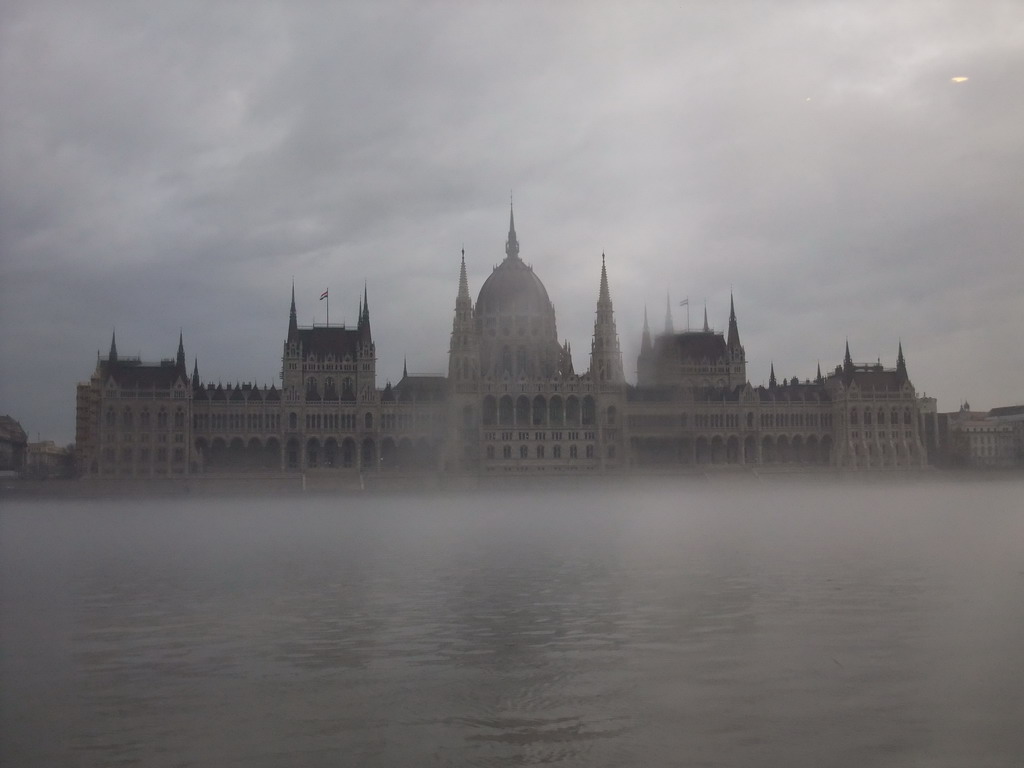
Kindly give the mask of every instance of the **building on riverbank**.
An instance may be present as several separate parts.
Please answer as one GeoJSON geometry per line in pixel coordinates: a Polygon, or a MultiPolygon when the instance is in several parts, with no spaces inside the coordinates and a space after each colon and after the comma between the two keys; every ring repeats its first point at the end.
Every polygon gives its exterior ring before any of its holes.
{"type": "Polygon", "coordinates": [[[602,257],[588,369],[577,374],[569,342],[558,339],[555,309],[540,278],[521,257],[512,211],[504,258],[471,299],[463,251],[455,302],[447,377],[404,375],[395,386],[378,387],[368,294],[365,288],[355,328],[337,325],[298,326],[293,286],[282,359],[281,388],[203,383],[196,360],[189,376],[181,335],[175,357],[154,364],[118,355],[114,337],[107,358],[99,358],[91,379],[77,387],[77,471],[85,477],[167,477],[193,474],[438,472],[479,476],[549,476],[682,471],[689,467],[724,465],[808,465],[854,469],[913,469],[926,464],[919,405],[900,344],[894,368],[853,362],[848,342],[842,364],[812,380],[776,379],[773,366],[768,387],[749,384],[735,303],[731,298],[727,334],[712,329],[705,314],[703,329],[675,332],[669,310],[663,334],[652,335],[645,316],[635,385],[626,381],[607,271],[602,257]]]}

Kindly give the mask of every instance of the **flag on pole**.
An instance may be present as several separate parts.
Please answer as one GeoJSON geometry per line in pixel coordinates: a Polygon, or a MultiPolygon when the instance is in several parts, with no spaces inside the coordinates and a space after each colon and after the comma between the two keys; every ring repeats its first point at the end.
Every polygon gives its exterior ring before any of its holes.
{"type": "Polygon", "coordinates": [[[688,299],[689,298],[685,299],[680,302],[680,306],[688,306],[688,299]]]}
{"type": "Polygon", "coordinates": [[[319,300],[323,300],[328,298],[328,290],[325,290],[321,295],[319,300]]]}

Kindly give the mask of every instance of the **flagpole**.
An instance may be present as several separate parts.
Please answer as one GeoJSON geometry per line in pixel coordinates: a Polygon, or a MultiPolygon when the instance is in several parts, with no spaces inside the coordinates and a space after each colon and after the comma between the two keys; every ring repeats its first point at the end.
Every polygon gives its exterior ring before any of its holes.
{"type": "Polygon", "coordinates": [[[327,325],[329,328],[329,286],[327,290],[326,307],[327,321],[327,325]]]}

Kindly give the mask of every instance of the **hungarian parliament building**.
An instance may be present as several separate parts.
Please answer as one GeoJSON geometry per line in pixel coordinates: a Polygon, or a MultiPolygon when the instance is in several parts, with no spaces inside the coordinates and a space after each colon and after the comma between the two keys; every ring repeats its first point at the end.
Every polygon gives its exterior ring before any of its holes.
{"type": "Polygon", "coordinates": [[[747,379],[746,360],[732,298],[726,334],[710,329],[705,315],[703,329],[675,332],[668,312],[663,333],[653,335],[645,318],[634,385],[626,381],[603,255],[588,371],[576,373],[568,343],[559,344],[554,307],[541,280],[521,258],[511,210],[505,257],[484,282],[474,303],[468,285],[464,252],[455,299],[447,376],[404,375],[395,385],[378,386],[368,295],[364,292],[356,327],[330,325],[298,326],[294,286],[282,359],[281,388],[204,383],[195,362],[189,374],[181,335],[175,357],[153,364],[118,354],[115,338],[89,380],[78,385],[76,427],[78,471],[85,477],[114,478],[261,473],[334,473],[361,478],[367,473],[491,476],[587,475],[646,472],[668,473],[716,467],[820,466],[847,469],[913,469],[925,465],[917,401],[900,345],[894,368],[853,362],[848,342],[842,364],[812,380],[776,380],[773,367],[768,386],[752,386],[747,379]]]}

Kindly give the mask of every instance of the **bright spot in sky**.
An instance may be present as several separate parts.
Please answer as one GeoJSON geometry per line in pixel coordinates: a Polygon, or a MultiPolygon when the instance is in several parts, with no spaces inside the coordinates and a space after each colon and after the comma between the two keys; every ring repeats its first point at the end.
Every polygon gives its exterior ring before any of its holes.
{"type": "Polygon", "coordinates": [[[951,82],[956,83],[960,83],[968,81],[969,78],[965,76],[959,76],[951,78],[951,82]]]}

